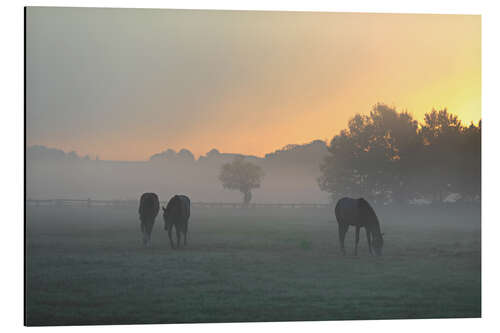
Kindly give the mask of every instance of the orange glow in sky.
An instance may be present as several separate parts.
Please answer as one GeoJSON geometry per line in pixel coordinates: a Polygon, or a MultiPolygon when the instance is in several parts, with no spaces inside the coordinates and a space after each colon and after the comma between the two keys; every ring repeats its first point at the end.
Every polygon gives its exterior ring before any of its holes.
{"type": "Polygon", "coordinates": [[[38,144],[112,160],[144,160],[163,150],[187,148],[199,157],[215,147],[222,152],[234,152],[261,156],[288,144],[309,142],[316,139],[329,140],[347,125],[347,120],[356,113],[368,113],[374,104],[381,102],[410,112],[419,120],[433,108],[446,108],[467,123],[481,119],[481,17],[469,15],[429,15],[210,11],[73,9],[30,8],[27,17],[27,145],[38,144]]]}

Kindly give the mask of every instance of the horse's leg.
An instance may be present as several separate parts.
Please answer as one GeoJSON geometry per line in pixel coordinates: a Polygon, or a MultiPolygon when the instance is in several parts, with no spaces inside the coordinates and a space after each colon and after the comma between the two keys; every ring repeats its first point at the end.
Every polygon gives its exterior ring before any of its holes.
{"type": "Polygon", "coordinates": [[[177,248],[179,248],[180,244],[181,231],[181,227],[177,225],[174,227],[176,228],[177,244],[177,248]]]}
{"type": "Polygon", "coordinates": [[[171,223],[168,227],[168,234],[172,250],[173,249],[175,248],[174,245],[172,238],[172,229],[173,225],[171,223]]]}
{"type": "Polygon", "coordinates": [[[141,222],[141,229],[143,237],[142,236],[143,246],[147,247],[148,245],[150,235],[149,233],[147,221],[143,221],[145,222],[141,222]]]}
{"type": "Polygon", "coordinates": [[[367,227],[366,229],[366,233],[368,245],[370,255],[372,255],[371,237],[371,233],[367,227]]]}
{"type": "Polygon", "coordinates": [[[354,255],[357,256],[357,251],[359,240],[360,226],[356,226],[355,237],[355,244],[354,255]]]}
{"type": "Polygon", "coordinates": [[[152,224],[148,224],[146,228],[147,230],[146,229],[147,234],[148,244],[151,248],[152,243],[151,245],[151,237],[153,225],[154,221],[152,222],[150,223],[152,224]]]}
{"type": "Polygon", "coordinates": [[[344,243],[346,233],[348,229],[348,225],[344,225],[339,223],[338,225],[339,231],[339,239],[340,243],[341,251],[344,256],[346,255],[344,243]]]}
{"type": "Polygon", "coordinates": [[[186,246],[187,242],[187,235],[188,229],[188,225],[187,221],[186,221],[184,229],[184,246],[186,246]]]}
{"type": "Polygon", "coordinates": [[[142,240],[143,246],[147,245],[146,244],[146,238],[144,222],[141,219],[140,230],[141,228],[142,240]]]}

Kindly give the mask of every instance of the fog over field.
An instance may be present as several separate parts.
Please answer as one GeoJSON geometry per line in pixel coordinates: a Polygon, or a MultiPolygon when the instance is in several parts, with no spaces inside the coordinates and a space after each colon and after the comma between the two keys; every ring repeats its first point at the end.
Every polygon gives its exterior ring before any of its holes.
{"type": "MultiPolygon", "coordinates": [[[[107,161],[83,156],[41,146],[32,146],[27,149],[27,198],[38,199],[85,199],[90,198],[96,200],[125,200],[138,199],[143,192],[156,192],[162,201],[168,199],[173,195],[179,193],[188,195],[192,201],[215,202],[241,202],[241,194],[236,191],[225,190],[218,178],[223,163],[231,162],[236,157],[245,155],[221,153],[214,149],[197,159],[187,149],[177,152],[170,150],[155,154],[147,161],[107,161]]],[[[328,194],[319,189],[316,178],[320,175],[319,165],[327,152],[325,143],[319,140],[305,145],[291,145],[267,155],[263,158],[252,156],[245,156],[245,160],[250,161],[261,167],[265,174],[262,180],[261,187],[253,191],[253,201],[260,203],[326,203],[329,199],[328,194]]]]}
{"type": "Polygon", "coordinates": [[[152,247],[142,247],[137,208],[29,206],[27,212],[27,324],[32,325],[59,325],[200,322],[368,319],[477,317],[481,315],[481,264],[480,205],[466,205],[402,208],[375,206],[385,237],[384,255],[380,257],[369,256],[364,229],[361,235],[358,257],[353,257],[354,229],[349,230],[346,241],[347,255],[342,257],[339,247],[337,228],[332,208],[224,208],[193,208],[187,246],[172,251],[160,215],[155,222],[152,238],[152,247]]]}

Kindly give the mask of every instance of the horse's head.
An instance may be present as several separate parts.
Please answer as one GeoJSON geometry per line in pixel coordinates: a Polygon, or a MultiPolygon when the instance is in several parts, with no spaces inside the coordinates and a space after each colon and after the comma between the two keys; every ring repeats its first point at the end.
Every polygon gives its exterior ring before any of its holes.
{"type": "Polygon", "coordinates": [[[377,234],[373,235],[372,244],[375,254],[379,256],[382,255],[382,250],[384,242],[383,237],[383,233],[379,233],[377,236],[377,234]]]}

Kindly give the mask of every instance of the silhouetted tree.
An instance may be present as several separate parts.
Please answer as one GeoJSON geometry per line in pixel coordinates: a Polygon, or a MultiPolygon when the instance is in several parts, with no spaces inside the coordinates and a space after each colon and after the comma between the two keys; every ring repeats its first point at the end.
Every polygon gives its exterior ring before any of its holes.
{"type": "Polygon", "coordinates": [[[443,201],[447,194],[456,189],[454,186],[457,182],[459,176],[458,171],[458,164],[460,159],[461,149],[461,138],[462,126],[460,121],[457,116],[448,113],[446,109],[438,111],[434,109],[429,113],[425,114],[423,123],[420,129],[423,141],[423,150],[419,157],[421,163],[417,174],[420,179],[425,179],[425,182],[420,182],[419,187],[420,192],[432,195],[434,200],[439,201],[443,201]]]}
{"type": "Polygon", "coordinates": [[[150,157],[150,160],[153,161],[171,159],[175,158],[176,154],[176,152],[172,149],[168,149],[160,153],[155,154],[150,157]]]}
{"type": "Polygon", "coordinates": [[[26,157],[31,160],[65,160],[76,161],[81,159],[85,159],[87,157],[82,157],[78,155],[75,151],[73,151],[66,153],[62,150],[51,148],[41,145],[35,145],[27,147],[26,152],[26,157]]]}
{"type": "Polygon", "coordinates": [[[264,175],[264,173],[260,167],[252,163],[245,161],[242,157],[236,158],[230,163],[227,163],[222,166],[219,178],[224,188],[232,190],[239,190],[243,195],[243,204],[246,205],[251,201],[251,190],[255,188],[259,188],[261,180],[264,175]]]}
{"type": "Polygon", "coordinates": [[[421,134],[423,138],[424,148],[420,158],[423,163],[420,172],[420,176],[427,181],[421,182],[420,186],[427,193],[432,195],[436,201],[442,201],[450,192],[458,192],[465,196],[472,198],[480,194],[481,141],[481,127],[473,124],[465,128],[457,117],[444,109],[438,111],[433,109],[430,113],[425,114],[424,122],[421,126],[421,134]]]}
{"type": "Polygon", "coordinates": [[[463,133],[464,142],[462,146],[463,155],[459,166],[461,173],[466,176],[460,178],[458,186],[461,193],[469,199],[480,199],[481,195],[481,122],[480,120],[477,127],[472,123],[467,127],[464,128],[463,133]]]}
{"type": "Polygon", "coordinates": [[[456,115],[448,113],[446,109],[437,111],[433,110],[425,115],[423,123],[419,125],[408,112],[397,112],[396,109],[383,104],[376,104],[369,115],[356,115],[349,120],[348,128],[333,138],[328,147],[328,155],[320,166],[321,174],[317,181],[322,190],[331,193],[333,199],[343,196],[367,197],[373,200],[393,201],[404,203],[415,197],[431,197],[437,201],[442,201],[450,192],[456,192],[473,199],[480,197],[481,139],[481,124],[464,127],[456,115]]]}
{"type": "Polygon", "coordinates": [[[193,162],[195,159],[193,154],[187,149],[182,149],[178,152],[177,156],[182,159],[186,161],[188,161],[193,162]]]}
{"type": "Polygon", "coordinates": [[[296,144],[291,144],[284,146],[284,147],[273,152],[265,155],[265,160],[269,162],[269,164],[279,166],[285,165],[299,167],[308,167],[310,166],[313,171],[317,171],[317,161],[322,159],[327,153],[327,146],[325,141],[319,140],[316,140],[302,145],[296,144]]]}
{"type": "MultiPolygon", "coordinates": [[[[377,191],[385,198],[389,197],[396,202],[403,203],[407,202],[413,191],[414,182],[413,169],[418,158],[418,154],[422,146],[422,141],[418,131],[418,122],[414,120],[411,114],[407,112],[397,112],[395,108],[392,108],[382,104],[377,104],[370,113],[370,122],[373,129],[370,134],[371,148],[376,156],[377,151],[384,156],[377,158],[374,155],[371,159],[377,161],[378,167],[375,174],[372,170],[367,170],[368,175],[375,179],[374,184],[377,191]]],[[[367,161],[368,167],[371,161],[367,161]]]]}
{"type": "Polygon", "coordinates": [[[331,153],[326,156],[320,167],[322,174],[318,180],[319,185],[322,190],[330,193],[334,199],[349,195],[359,197],[367,193],[364,184],[364,178],[358,169],[356,169],[356,161],[359,157],[359,148],[356,152],[354,141],[350,130],[344,130],[338,135],[333,138],[327,150],[331,153]]]}
{"type": "Polygon", "coordinates": [[[206,157],[216,157],[220,155],[220,153],[218,149],[217,149],[214,148],[210,150],[206,155],[206,157]]]}
{"type": "Polygon", "coordinates": [[[322,190],[329,192],[335,197],[344,196],[363,196],[375,200],[380,199],[397,198],[402,201],[406,201],[406,195],[402,195],[408,192],[411,181],[408,169],[411,165],[413,158],[412,154],[417,150],[420,143],[418,132],[418,122],[407,112],[398,113],[395,109],[383,104],[376,104],[368,116],[358,114],[351,118],[348,124],[348,128],[333,138],[328,148],[329,154],[320,166],[322,173],[318,180],[319,185],[322,190]]]}

